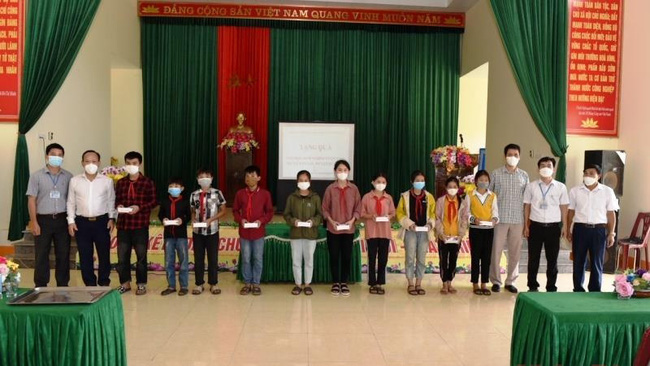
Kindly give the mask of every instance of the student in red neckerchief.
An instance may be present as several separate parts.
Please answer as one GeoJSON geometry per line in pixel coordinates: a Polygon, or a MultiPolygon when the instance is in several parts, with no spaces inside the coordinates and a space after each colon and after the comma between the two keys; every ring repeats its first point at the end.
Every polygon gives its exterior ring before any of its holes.
{"type": "Polygon", "coordinates": [[[351,294],[347,283],[350,275],[350,267],[355,229],[355,223],[361,216],[361,198],[358,188],[347,179],[350,171],[350,164],[344,160],[340,160],[335,163],[334,169],[337,179],[326,188],[322,205],[323,218],[327,221],[327,240],[330,257],[330,268],[333,280],[331,291],[332,295],[337,296],[342,295],[347,297],[351,294]]]}
{"type": "Polygon", "coordinates": [[[426,255],[428,251],[430,240],[434,240],[435,214],[436,201],[433,195],[425,190],[425,174],[420,170],[416,170],[411,175],[412,189],[402,193],[396,212],[396,217],[402,228],[399,235],[404,242],[406,261],[406,275],[408,282],[407,292],[411,295],[425,295],[426,291],[421,286],[426,267],[426,255]]]}
{"type": "Polygon", "coordinates": [[[261,178],[259,167],[253,165],[245,168],[245,182],[247,186],[236,193],[233,205],[233,213],[235,221],[239,223],[239,230],[243,279],[245,283],[239,294],[244,295],[251,294],[256,295],[261,295],[260,283],[263,266],[263,257],[265,230],[266,224],[272,220],[273,210],[271,198],[269,191],[259,187],[259,182],[261,178]]]}

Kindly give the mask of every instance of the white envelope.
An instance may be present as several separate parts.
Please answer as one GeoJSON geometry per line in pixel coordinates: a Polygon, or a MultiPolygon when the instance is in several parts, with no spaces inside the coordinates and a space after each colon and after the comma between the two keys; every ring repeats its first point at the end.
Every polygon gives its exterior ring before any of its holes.
{"type": "Polygon", "coordinates": [[[429,227],[427,226],[416,226],[415,231],[418,232],[427,232],[429,231],[429,227]]]}
{"type": "Polygon", "coordinates": [[[117,213],[131,213],[133,210],[133,208],[129,207],[118,207],[117,211],[119,212],[117,213]]]}
{"type": "Polygon", "coordinates": [[[297,227],[306,227],[308,228],[312,226],[313,225],[309,222],[304,222],[300,221],[297,223],[297,227]]]}
{"type": "Polygon", "coordinates": [[[179,226],[181,222],[180,221],[179,219],[174,219],[176,220],[164,220],[163,223],[164,226],[179,226]]]}
{"type": "Polygon", "coordinates": [[[207,223],[203,222],[196,222],[198,223],[194,223],[193,226],[195,228],[207,228],[207,223]]]}
{"type": "Polygon", "coordinates": [[[479,226],[493,227],[494,225],[492,221],[480,221],[478,222],[479,226]]]}
{"type": "Polygon", "coordinates": [[[350,225],[346,224],[340,224],[336,226],[336,230],[339,231],[345,231],[350,229],[350,225]]]}
{"type": "Polygon", "coordinates": [[[445,243],[450,244],[458,244],[460,239],[459,237],[451,237],[445,241],[445,243]]]}
{"type": "Polygon", "coordinates": [[[375,218],[375,222],[388,222],[390,221],[388,217],[386,216],[380,216],[375,218]]]}
{"type": "Polygon", "coordinates": [[[243,227],[246,229],[255,228],[259,228],[259,224],[255,222],[247,222],[246,224],[245,222],[243,227]]]}

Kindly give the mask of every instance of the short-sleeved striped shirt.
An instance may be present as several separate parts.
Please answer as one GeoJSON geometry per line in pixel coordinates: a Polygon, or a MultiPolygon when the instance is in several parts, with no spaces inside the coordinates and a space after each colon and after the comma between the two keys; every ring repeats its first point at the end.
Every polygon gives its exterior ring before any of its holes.
{"type": "Polygon", "coordinates": [[[508,224],[520,224],[524,223],[524,193],[529,180],[528,174],[523,170],[518,168],[512,173],[504,166],[493,171],[491,177],[490,190],[496,193],[499,215],[499,223],[508,224]]]}
{"type": "MultiPolygon", "coordinates": [[[[211,189],[203,194],[203,191],[200,189],[193,192],[190,197],[190,205],[192,210],[194,211],[197,222],[202,222],[216,215],[222,205],[226,204],[226,201],[221,191],[212,187],[211,189]]],[[[193,230],[194,234],[211,235],[219,232],[219,224],[218,220],[214,220],[208,228],[194,228],[193,230]]]]}

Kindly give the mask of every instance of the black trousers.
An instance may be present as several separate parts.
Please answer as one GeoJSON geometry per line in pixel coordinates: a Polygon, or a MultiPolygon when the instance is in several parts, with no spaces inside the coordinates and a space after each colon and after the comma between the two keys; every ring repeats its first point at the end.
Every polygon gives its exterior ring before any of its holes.
{"type": "Polygon", "coordinates": [[[560,247],[560,240],[561,230],[559,222],[548,226],[532,221],[531,221],[528,240],[528,267],[527,284],[530,289],[536,289],[540,286],[537,280],[538,273],[542,248],[544,248],[547,262],[547,269],[546,273],[547,277],[546,289],[549,293],[557,291],[556,283],[558,271],[557,264],[560,247]]]}
{"type": "Polygon", "coordinates": [[[327,231],[327,237],[330,259],[330,267],[333,283],[347,283],[349,279],[350,273],[351,260],[353,241],[353,234],[334,234],[327,231]]]}
{"type": "Polygon", "coordinates": [[[438,245],[440,256],[440,275],[443,282],[452,281],[455,276],[457,260],[460,246],[457,244],[446,244],[442,241],[438,240],[438,245]]]}
{"type": "Polygon", "coordinates": [[[82,217],[77,217],[75,220],[78,230],[75,235],[77,240],[77,244],[83,281],[86,286],[110,286],[110,271],[111,267],[110,258],[110,233],[107,227],[108,223],[108,215],[103,215],[92,221],[82,217]],[[94,270],[94,249],[97,253],[98,263],[98,273],[95,277],[94,270]]]}
{"type": "Polygon", "coordinates": [[[368,261],[368,284],[371,286],[378,285],[382,285],[386,283],[386,267],[388,259],[388,255],[390,239],[382,238],[373,238],[367,239],[368,261]],[[376,269],[377,262],[378,258],[378,265],[376,269]]]}
{"type": "Polygon", "coordinates": [[[218,255],[219,233],[216,233],[211,235],[193,234],[193,247],[195,262],[195,283],[198,287],[204,284],[205,260],[206,253],[207,251],[208,271],[208,285],[216,285],[218,282],[218,255]]]}
{"type": "Polygon", "coordinates": [[[575,222],[573,230],[573,238],[572,242],[573,252],[573,274],[574,292],[585,292],[583,285],[587,263],[587,258],[589,258],[590,270],[590,275],[587,289],[591,292],[601,292],[604,257],[606,251],[607,233],[607,229],[603,227],[589,228],[575,222]]]}
{"type": "Polygon", "coordinates": [[[55,277],[57,286],[68,286],[70,277],[70,245],[71,239],[69,234],[67,221],[65,213],[60,213],[55,216],[51,215],[37,215],[37,222],[40,227],[41,231],[40,235],[34,237],[35,243],[35,258],[34,281],[35,287],[46,287],[50,280],[50,265],[49,256],[53,241],[54,246],[55,260],[55,277]]]}
{"type": "Polygon", "coordinates": [[[118,230],[117,234],[118,246],[118,265],[117,269],[119,276],[120,284],[131,282],[131,252],[135,249],[136,257],[136,284],[147,284],[147,278],[148,265],[147,256],[147,249],[149,237],[148,227],[128,230],[118,230]]]}
{"type": "Polygon", "coordinates": [[[469,236],[471,251],[471,283],[476,284],[479,282],[479,273],[481,283],[488,283],[491,261],[491,254],[493,245],[494,229],[485,229],[469,228],[469,236]]]}

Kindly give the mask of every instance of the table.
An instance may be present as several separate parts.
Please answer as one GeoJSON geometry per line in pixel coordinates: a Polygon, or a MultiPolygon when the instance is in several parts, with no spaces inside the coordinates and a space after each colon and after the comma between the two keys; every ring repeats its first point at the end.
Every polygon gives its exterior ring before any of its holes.
{"type": "Polygon", "coordinates": [[[650,325],[650,299],[639,299],[619,300],[614,293],[523,293],[518,296],[514,312],[511,348],[511,365],[632,365],[644,332],[650,325]]]}
{"type": "MultiPolygon", "coordinates": [[[[82,366],[93,365],[104,366],[127,365],[124,322],[122,302],[119,292],[111,291],[96,303],[80,305],[34,305],[14,306],[6,304],[6,299],[0,300],[0,365],[53,365],[82,366]]],[[[19,294],[28,290],[20,289],[19,294]]]]}
{"type": "MultiPolygon", "coordinates": [[[[266,225],[266,232],[264,252],[263,268],[261,282],[267,283],[272,282],[294,282],[291,249],[289,238],[289,233],[290,229],[288,225],[279,223],[266,225]]],[[[330,283],[332,280],[329,264],[329,255],[326,236],[326,230],[322,225],[319,229],[319,237],[314,255],[314,269],[312,283],[330,283]]],[[[359,232],[357,228],[354,236],[353,249],[351,263],[350,282],[361,282],[361,254],[359,232]]],[[[238,260],[237,280],[242,280],[241,261],[241,253],[238,260]]]]}

